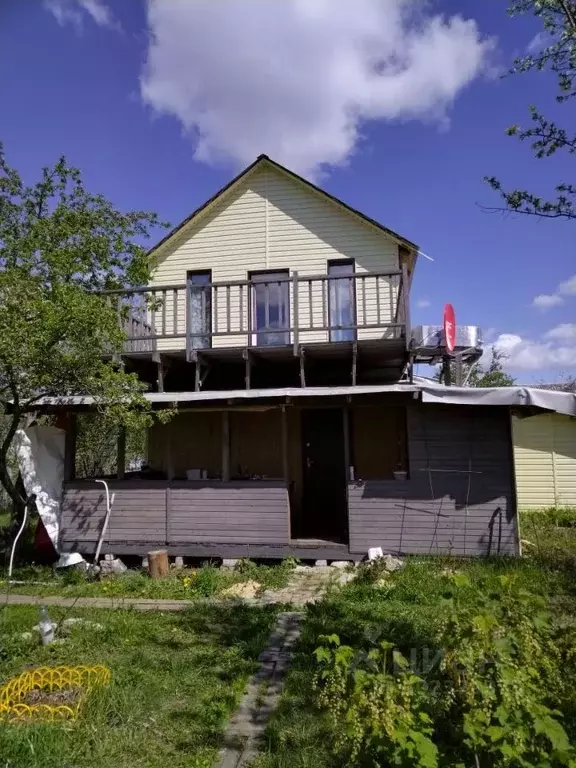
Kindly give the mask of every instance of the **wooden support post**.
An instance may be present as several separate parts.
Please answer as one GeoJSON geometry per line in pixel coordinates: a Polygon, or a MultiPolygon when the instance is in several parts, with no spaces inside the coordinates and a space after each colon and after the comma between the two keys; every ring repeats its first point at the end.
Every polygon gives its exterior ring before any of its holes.
{"type": "Polygon", "coordinates": [[[452,385],[451,358],[450,356],[447,355],[443,357],[443,382],[447,387],[452,385]]]}
{"type": "Polygon", "coordinates": [[[200,391],[201,387],[201,363],[200,359],[197,354],[195,357],[195,390],[196,392],[200,391]]]}
{"type": "Polygon", "coordinates": [[[126,428],[122,426],[119,431],[117,446],[117,480],[123,480],[125,473],[126,450],[126,428]]]}
{"type": "Polygon", "coordinates": [[[406,263],[403,263],[402,268],[402,290],[403,312],[403,319],[405,326],[405,333],[406,349],[410,351],[411,345],[411,327],[410,314],[409,293],[410,285],[406,263]]]}
{"type": "Polygon", "coordinates": [[[286,483],[289,484],[289,466],[288,443],[288,427],[287,410],[285,405],[281,405],[281,428],[282,450],[282,456],[283,476],[286,483]]]}
{"type": "Polygon", "coordinates": [[[358,349],[356,340],[355,342],[354,340],[352,348],[352,386],[356,386],[357,380],[357,355],[358,349]]]}
{"type": "Polygon", "coordinates": [[[347,529],[346,534],[348,537],[349,527],[349,484],[352,479],[350,469],[351,461],[350,438],[350,429],[349,408],[346,404],[343,409],[343,424],[344,452],[345,486],[346,510],[346,515],[347,529]]]}
{"type": "Polygon", "coordinates": [[[461,354],[457,354],[454,359],[455,379],[455,385],[460,387],[463,386],[463,362],[461,354]]]}
{"type": "Polygon", "coordinates": [[[230,479],[230,432],[229,411],[222,411],[222,480],[227,483],[230,479]]]}
{"type": "Polygon", "coordinates": [[[300,384],[303,389],[306,386],[305,371],[304,353],[305,354],[304,348],[300,347],[299,349],[300,371],[300,384]]]}
{"type": "Polygon", "coordinates": [[[292,535],[291,531],[292,519],[292,508],[291,504],[292,498],[290,483],[289,452],[288,425],[287,410],[286,405],[281,405],[281,429],[282,451],[282,457],[283,475],[286,486],[288,504],[287,507],[287,532],[288,540],[290,540],[292,535]]]}
{"type": "Polygon", "coordinates": [[[154,351],[152,359],[157,365],[157,388],[158,392],[164,392],[164,381],[165,369],[163,359],[160,353],[154,351]]]}
{"type": "Polygon", "coordinates": [[[172,426],[173,422],[170,422],[162,427],[165,437],[164,451],[165,451],[167,470],[167,479],[170,483],[174,477],[174,467],[172,441],[172,426]]]}
{"type": "Polygon", "coordinates": [[[75,477],[76,442],[77,428],[77,419],[76,415],[72,413],[66,414],[65,437],[64,481],[72,481],[75,477]]]}
{"type": "Polygon", "coordinates": [[[168,575],[169,571],[169,567],[168,554],[166,550],[155,550],[147,553],[149,574],[152,579],[159,579],[168,575]]]}
{"type": "Polygon", "coordinates": [[[245,387],[248,391],[251,387],[251,357],[249,349],[245,348],[243,351],[243,357],[245,361],[245,387]]]}

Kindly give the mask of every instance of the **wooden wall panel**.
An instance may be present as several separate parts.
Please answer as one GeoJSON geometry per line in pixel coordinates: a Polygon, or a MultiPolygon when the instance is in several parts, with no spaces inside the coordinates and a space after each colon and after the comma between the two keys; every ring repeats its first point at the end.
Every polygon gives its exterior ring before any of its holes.
{"type": "Polygon", "coordinates": [[[351,552],[365,552],[369,547],[381,546],[385,552],[424,554],[448,553],[457,555],[512,554],[517,553],[517,527],[510,440],[509,413],[505,408],[416,405],[408,408],[408,427],[410,474],[408,481],[391,481],[368,480],[348,484],[350,545],[351,552]]]}

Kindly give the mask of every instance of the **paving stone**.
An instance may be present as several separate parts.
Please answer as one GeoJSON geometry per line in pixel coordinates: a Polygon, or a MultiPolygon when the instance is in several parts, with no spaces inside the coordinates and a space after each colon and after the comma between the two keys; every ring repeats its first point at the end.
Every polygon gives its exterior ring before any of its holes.
{"type": "Polygon", "coordinates": [[[299,637],[302,615],[295,612],[279,613],[276,626],[259,658],[260,667],[249,683],[238,710],[231,719],[224,738],[224,747],[221,752],[216,768],[247,768],[257,756],[259,744],[262,739],[270,716],[277,706],[279,701],[285,676],[290,666],[291,656],[291,648],[299,637]]]}

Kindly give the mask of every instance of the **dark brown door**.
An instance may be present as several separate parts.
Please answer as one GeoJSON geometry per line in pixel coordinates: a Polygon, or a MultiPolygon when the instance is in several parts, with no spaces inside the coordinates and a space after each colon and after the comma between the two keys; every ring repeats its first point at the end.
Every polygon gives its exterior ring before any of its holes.
{"type": "Polygon", "coordinates": [[[348,537],[346,479],[343,414],[342,409],[325,408],[327,409],[303,409],[302,415],[303,467],[303,503],[302,532],[304,537],[347,543],[348,537]]]}

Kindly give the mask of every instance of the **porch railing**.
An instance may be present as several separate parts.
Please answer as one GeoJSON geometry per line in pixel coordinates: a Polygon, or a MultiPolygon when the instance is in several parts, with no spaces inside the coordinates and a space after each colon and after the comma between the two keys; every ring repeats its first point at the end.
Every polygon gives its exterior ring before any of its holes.
{"type": "Polygon", "coordinates": [[[111,301],[115,301],[121,326],[126,334],[126,352],[141,352],[186,349],[189,357],[199,350],[213,346],[252,347],[298,345],[307,342],[327,341],[336,342],[361,340],[367,338],[401,338],[408,344],[410,333],[408,276],[405,269],[367,272],[332,276],[327,274],[306,276],[295,273],[267,278],[263,273],[248,280],[199,284],[192,282],[181,284],[115,290],[103,292],[111,301]]]}

